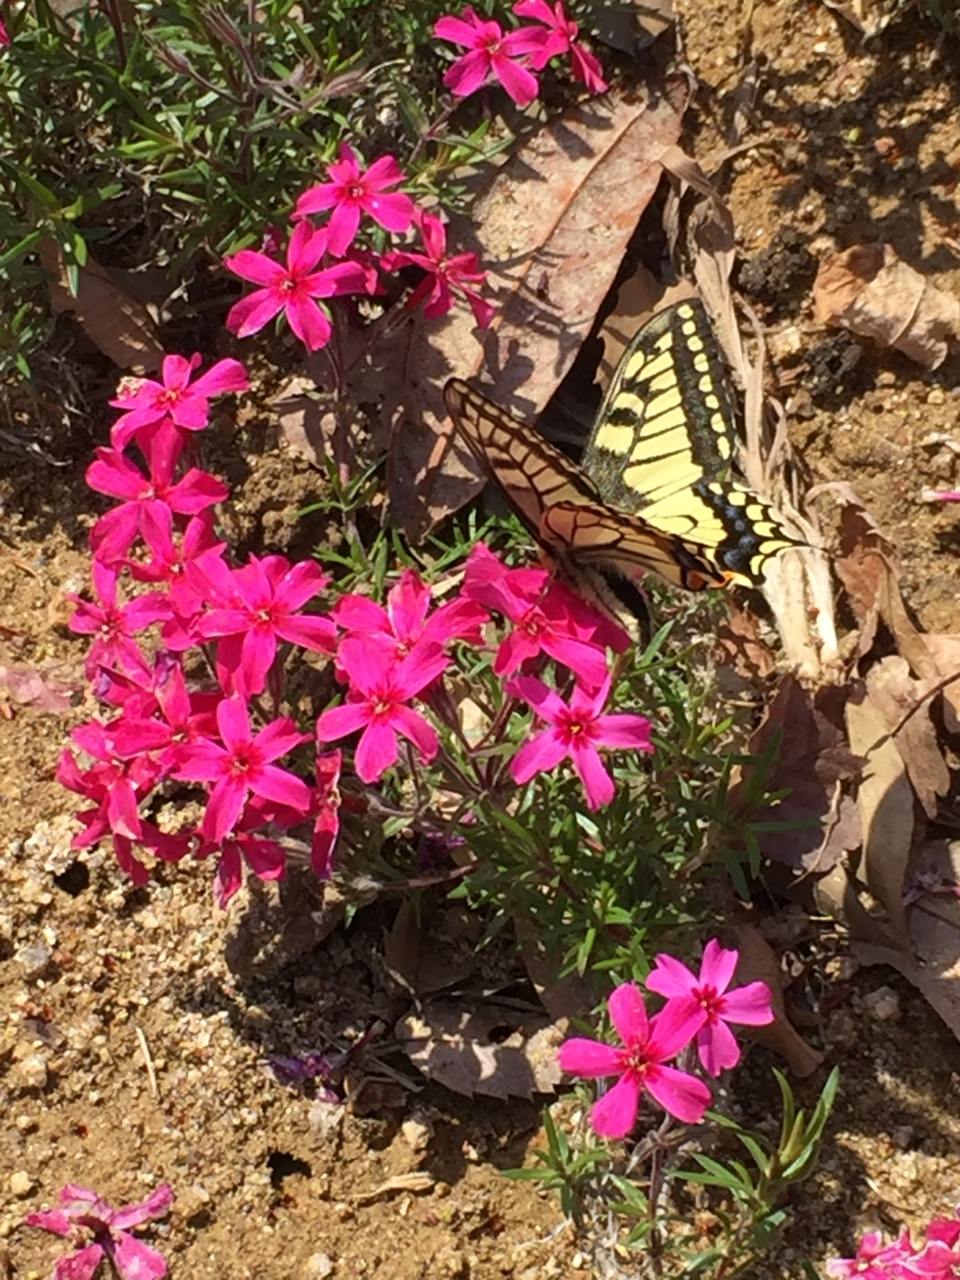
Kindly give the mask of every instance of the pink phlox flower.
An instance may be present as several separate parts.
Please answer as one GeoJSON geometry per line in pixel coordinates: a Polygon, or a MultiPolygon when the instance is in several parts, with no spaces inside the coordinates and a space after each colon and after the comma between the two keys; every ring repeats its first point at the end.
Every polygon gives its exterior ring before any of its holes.
{"type": "Polygon", "coordinates": [[[291,234],[284,267],[265,254],[246,249],[224,259],[224,265],[241,278],[263,286],[234,304],[226,319],[226,326],[239,337],[246,337],[256,332],[282,311],[295,335],[312,351],[322,348],[329,340],[332,330],[328,314],[318,299],[353,293],[371,292],[377,285],[376,275],[355,262],[340,262],[321,270],[316,270],[328,247],[327,228],[316,229],[305,219],[298,223],[291,234]]]}
{"type": "Polygon", "coordinates": [[[395,158],[389,155],[376,160],[368,169],[362,170],[355,152],[344,142],[340,148],[339,159],[327,166],[328,182],[313,186],[300,196],[293,215],[294,219],[333,209],[327,228],[329,235],[327,250],[334,257],[342,257],[355,238],[359,227],[361,213],[366,213],[389,232],[399,234],[406,232],[411,223],[415,206],[409,196],[399,192],[388,192],[390,188],[407,181],[395,158]]]}
{"type": "Polygon", "coordinates": [[[468,557],[462,595],[498,611],[513,624],[513,629],[500,644],[494,663],[494,673],[501,676],[509,675],[542,652],[570,669],[584,685],[597,688],[608,678],[606,651],[597,640],[610,636],[611,628],[591,611],[595,620],[591,626],[572,593],[559,589],[546,571],[532,568],[508,569],[482,544],[477,544],[468,557]]]}
{"type": "Polygon", "coordinates": [[[704,948],[699,977],[695,976],[682,962],[667,954],[657,954],[655,967],[646,981],[648,989],[667,998],[669,1004],[681,1008],[698,1022],[697,1046],[701,1062],[710,1075],[718,1076],[722,1070],[735,1066],[740,1057],[740,1049],[726,1022],[755,1026],[768,1024],[774,1020],[769,986],[760,980],[728,992],[739,958],[736,950],[722,948],[714,938],[704,948]]]}
{"type": "Polygon", "coordinates": [[[539,33],[532,35],[528,28],[505,33],[496,21],[482,19],[471,6],[466,6],[460,18],[445,15],[434,24],[433,35],[464,47],[469,51],[454,62],[443,77],[443,83],[456,97],[467,97],[495,78],[519,107],[526,107],[537,97],[539,90],[538,80],[523,64],[527,54],[537,49],[541,41],[539,33]]]}
{"type": "Polygon", "coordinates": [[[311,866],[320,880],[330,879],[333,868],[333,852],[339,832],[340,793],[338,787],[342,764],[342,754],[339,749],[326,753],[318,753],[315,766],[316,780],[312,808],[315,819],[311,848],[311,866]]]}
{"type": "Polygon", "coordinates": [[[597,748],[601,746],[625,748],[648,753],[653,751],[648,719],[634,714],[603,714],[602,710],[610,691],[609,678],[594,692],[576,685],[568,704],[536,677],[522,676],[508,682],[505,687],[508,695],[523,698],[550,727],[523,745],[511,761],[510,774],[518,784],[526,784],[536,773],[552,771],[563,759],[570,758],[584,787],[589,808],[595,810],[611,801],[615,793],[614,781],[604,767],[597,748]]]}
{"type": "Polygon", "coordinates": [[[956,490],[935,489],[926,487],[921,490],[920,498],[923,502],[955,502],[960,501],[960,491],[956,490]]]}
{"type": "Polygon", "coordinates": [[[149,667],[139,647],[132,637],[154,623],[164,621],[171,616],[170,604],[161,592],[149,592],[121,606],[117,597],[118,572],[95,559],[92,566],[92,576],[96,602],[88,602],[71,593],[66,597],[78,606],[68,625],[74,633],[95,636],[85,662],[86,676],[92,680],[99,666],[114,667],[130,675],[149,677],[149,667]]]}
{"type": "Polygon", "coordinates": [[[4,23],[1,19],[0,22],[0,48],[8,47],[11,43],[11,39],[4,23]]]}
{"type": "Polygon", "coordinates": [[[951,1280],[960,1275],[960,1220],[956,1218],[935,1218],[926,1226],[924,1247],[907,1255],[907,1259],[902,1265],[902,1270],[890,1273],[907,1280],[923,1277],[927,1280],[951,1280]]]}
{"type": "Polygon", "coordinates": [[[251,555],[247,564],[233,571],[218,557],[204,557],[201,571],[212,584],[219,603],[194,623],[197,636],[219,639],[216,669],[225,689],[249,696],[263,692],[268,673],[275,660],[280,639],[316,652],[334,653],[337,629],[329,617],[302,614],[299,610],[329,582],[316,563],[307,560],[293,565],[280,555],[261,558],[251,555]]]}
{"type": "Polygon", "coordinates": [[[114,423],[112,437],[115,447],[122,449],[139,429],[168,416],[179,427],[194,431],[205,428],[209,421],[209,400],[213,396],[250,389],[244,365],[234,359],[220,360],[191,384],[190,379],[201,363],[201,355],[195,354],[188,360],[180,355],[166,355],[162,363],[161,383],[143,377],[134,387],[109,402],[113,407],[126,410],[114,423]]]}
{"type": "Polygon", "coordinates": [[[167,662],[161,678],[157,680],[153,696],[160,718],[152,714],[136,714],[138,709],[126,704],[123,715],[110,724],[116,751],[121,757],[129,758],[148,752],[157,752],[157,762],[164,778],[175,771],[185,750],[197,741],[214,736],[217,732],[216,709],[222,699],[220,692],[189,692],[182,669],[178,662],[167,662]]]}
{"type": "MultiPolygon", "coordinates": [[[[262,833],[262,829],[272,818],[269,806],[264,808],[256,797],[251,797],[231,831],[219,840],[205,840],[194,855],[199,859],[212,855],[217,855],[217,867],[214,880],[214,895],[219,907],[225,909],[242,884],[244,863],[261,881],[272,881],[282,879],[286,871],[286,848],[275,839],[262,833]]],[[[304,816],[301,812],[297,817],[301,822],[304,816]]]]}
{"type": "Polygon", "coordinates": [[[206,554],[221,560],[227,544],[215,540],[213,514],[205,513],[191,518],[180,534],[175,533],[173,515],[166,506],[146,508],[141,515],[141,535],[152,556],[148,562],[127,561],[127,566],[135,580],[164,583],[172,615],[161,627],[161,637],[168,648],[180,652],[195,645],[199,638],[194,632],[194,621],[204,610],[205,598],[188,572],[189,567],[206,554]]]}
{"type": "Polygon", "coordinates": [[[858,1247],[856,1257],[849,1259],[829,1259],[826,1263],[826,1270],[829,1275],[850,1280],[906,1280],[917,1273],[909,1269],[916,1260],[916,1253],[910,1242],[909,1233],[905,1231],[898,1240],[886,1245],[880,1232],[869,1232],[864,1235],[858,1247]]]}
{"type": "Polygon", "coordinates": [[[250,793],[306,813],[310,804],[310,790],[300,778],[272,763],[307,739],[289,717],[278,718],[253,735],[246,705],[241,698],[235,696],[222,699],[215,710],[221,743],[202,737],[182,746],[175,776],[181,780],[213,783],[202,825],[203,836],[209,841],[220,842],[235,827],[250,793]]]}
{"type": "Polygon", "coordinates": [[[479,647],[482,641],[481,629],[488,619],[487,613],[472,601],[461,597],[443,604],[431,613],[432,592],[413,569],[406,569],[398,583],[388,591],[386,608],[364,596],[349,594],[342,596],[331,611],[330,617],[343,630],[350,634],[369,635],[383,639],[395,646],[398,656],[403,657],[420,640],[431,641],[442,646],[454,639],[461,639],[479,647]]]}
{"type": "Polygon", "coordinates": [[[146,883],[149,872],[132,851],[135,842],[165,861],[178,861],[188,852],[189,840],[185,837],[163,833],[139,815],[139,803],[155,786],[162,772],[156,761],[145,754],[129,761],[120,759],[113,734],[118,722],[108,725],[92,722],[79,727],[70,735],[79,747],[97,762],[89,769],[82,771],[69,748],[63,751],[56,772],[57,781],[92,802],[93,806],[76,814],[84,829],[71,841],[71,847],[80,849],[89,847],[110,836],[119,865],[139,885],[146,883]]]}
{"type": "Polygon", "coordinates": [[[119,450],[112,448],[97,448],[96,459],[87,470],[86,481],[90,489],[126,501],[99,519],[92,530],[90,540],[94,555],[108,564],[116,564],[125,556],[138,533],[143,533],[145,514],[166,507],[171,513],[194,516],[229,497],[229,487],[215,477],[197,468],[190,468],[179,481],[173,484],[172,476],[179,445],[176,429],[162,424],[160,429],[152,433],[146,448],[151,475],[144,475],[136,465],[119,450]]]}
{"type": "Polygon", "coordinates": [[[162,1255],[130,1234],[131,1229],[165,1214],[174,1199],[172,1188],[164,1183],[142,1201],[114,1210],[91,1189],[75,1184],[66,1184],[59,1193],[60,1208],[30,1213],[23,1219],[26,1225],[41,1228],[62,1237],[76,1236],[82,1240],[92,1235],[92,1242],[56,1262],[53,1280],[90,1280],[105,1256],[111,1264],[112,1272],[126,1280],[158,1280],[167,1275],[167,1265],[162,1255]]]}
{"type": "Polygon", "coordinates": [[[648,1018],[642,994],[635,984],[627,983],[615,988],[610,997],[608,1007],[611,1020],[623,1044],[622,1049],[588,1038],[574,1038],[564,1042],[559,1051],[559,1066],[567,1073],[591,1079],[616,1075],[621,1078],[591,1108],[591,1126],[602,1137],[621,1138],[627,1135],[635,1124],[642,1091],[647,1091],[668,1112],[686,1123],[698,1123],[712,1098],[708,1087],[694,1076],[664,1064],[675,1057],[690,1042],[696,1028],[687,1017],[665,1008],[652,1019],[648,1018]]]}
{"type": "Polygon", "coordinates": [[[360,730],[362,734],[355,753],[355,769],[362,782],[375,782],[399,758],[398,735],[412,741],[423,761],[429,763],[436,755],[439,744],[436,732],[422,716],[406,704],[434,681],[450,664],[441,647],[432,641],[419,641],[403,659],[398,657],[394,646],[369,636],[347,636],[339,645],[336,664],[350,683],[347,702],[323,712],[317,722],[318,742],[332,742],[360,730]]]}
{"type": "Polygon", "coordinates": [[[413,289],[407,304],[411,310],[425,301],[424,314],[429,320],[447,314],[454,305],[453,292],[461,294],[469,303],[478,327],[487,328],[497,310],[476,291],[486,283],[486,273],[480,269],[478,256],[474,251],[448,256],[446,228],[440,218],[419,209],[413,219],[421,235],[424,251],[396,250],[383,254],[379,263],[384,271],[394,271],[407,265],[419,268],[427,274],[413,289]]]}
{"type": "Polygon", "coordinates": [[[530,18],[545,24],[548,29],[539,34],[540,46],[532,51],[530,61],[535,70],[541,70],[552,57],[565,54],[570,54],[575,79],[583,83],[591,93],[604,93],[608,87],[602,76],[602,66],[595,56],[576,41],[579,30],[579,26],[566,15],[562,0],[557,0],[552,9],[546,0],[520,0],[513,7],[513,13],[519,17],[530,18]]]}

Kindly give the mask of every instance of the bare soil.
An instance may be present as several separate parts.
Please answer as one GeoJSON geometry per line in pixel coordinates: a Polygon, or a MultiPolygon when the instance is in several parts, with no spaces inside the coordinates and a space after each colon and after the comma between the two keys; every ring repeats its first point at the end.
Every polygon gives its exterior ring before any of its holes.
{"type": "MultiPolygon", "coordinates": [[[[191,1280],[303,1280],[328,1274],[384,1280],[588,1275],[592,1264],[553,1200],[501,1176],[544,1142],[536,1103],[468,1100],[426,1083],[389,1046],[393,1024],[411,1005],[384,972],[382,949],[396,902],[361,910],[348,929],[330,917],[309,877],[243,891],[224,914],[212,905],[209,868],[189,863],[161,868],[142,890],[123,880],[109,852],[71,853],[73,799],[52,778],[66,732],[94,710],[84,703],[59,716],[0,702],[0,1258],[21,1277],[49,1275],[58,1242],[20,1223],[68,1181],[92,1186],[116,1204],[138,1200],[164,1180],[177,1192],[170,1218],[151,1230],[176,1276],[191,1280]],[[264,1067],[265,1055],[346,1048],[374,1028],[384,1028],[348,1085],[348,1105],[329,1107],[307,1088],[281,1086],[264,1067]]],[[[793,441],[816,481],[849,481],[902,552],[904,590],[926,630],[960,632],[960,506],[925,506],[920,488],[960,482],[956,400],[960,352],[929,373],[901,357],[816,328],[810,294],[817,261],[835,248],[881,239],[946,290],[960,291],[960,210],[958,203],[960,51],[911,11],[869,45],[835,13],[813,0],[776,0],[753,7],[751,26],[757,95],[747,134],[757,144],[733,160],[730,198],[744,257],[739,286],[768,326],[778,391],[791,404],[793,441]]],[[[856,970],[839,939],[803,918],[780,949],[811,1039],[842,1072],[841,1091],[819,1172],[795,1194],[791,1226],[750,1274],[762,1280],[799,1276],[801,1260],[850,1253],[863,1228],[918,1224],[960,1202],[960,1047],[911,987],[884,970],[856,970]],[[877,1005],[870,997],[887,984],[894,997],[877,1005]]],[[[62,320],[45,396],[28,411],[40,423],[61,400],[72,405],[69,434],[48,445],[60,468],[0,440],[0,664],[32,666],[80,690],[84,644],[66,630],[67,595],[86,585],[85,535],[97,513],[81,480],[92,446],[105,440],[113,373],[62,320]],[[69,396],[56,378],[69,370],[69,396]]],[[[235,438],[228,423],[214,427],[213,446],[235,491],[236,535],[287,550],[292,536],[285,518],[319,488],[319,477],[291,458],[254,413],[235,438]]],[[[682,0],[687,55],[700,84],[685,144],[703,160],[721,152],[733,94],[741,84],[744,10],[736,0],[682,0]]],[[[768,1053],[755,1049],[737,1078],[734,1104],[751,1123],[766,1124],[779,1108],[768,1053]]],[[[822,1087],[821,1075],[797,1085],[804,1104],[822,1087]]],[[[323,529],[297,530],[307,546],[323,529]]]]}

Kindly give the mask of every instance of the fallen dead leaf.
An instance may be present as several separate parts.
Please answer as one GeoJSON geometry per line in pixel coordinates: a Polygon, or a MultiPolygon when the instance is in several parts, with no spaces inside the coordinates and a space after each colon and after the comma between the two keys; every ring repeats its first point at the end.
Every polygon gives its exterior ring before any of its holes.
{"type": "Polygon", "coordinates": [[[891,245],[858,245],[822,260],[813,288],[817,320],[820,324],[842,327],[876,342],[880,347],[894,347],[924,367],[933,369],[942,364],[948,353],[948,339],[960,335],[960,301],[934,284],[901,259],[891,245]]]}
{"type": "Polygon", "coordinates": [[[462,1003],[426,1001],[421,1014],[401,1018],[394,1028],[401,1048],[424,1075],[465,1096],[530,1097],[536,1092],[552,1093],[562,1078],[556,1055],[563,1035],[546,1016],[536,1010],[489,1002],[471,1010],[462,1003]]]}
{"type": "Polygon", "coordinates": [[[903,888],[914,835],[914,796],[901,755],[888,735],[890,726],[883,712],[871,699],[865,688],[847,700],[845,711],[850,748],[866,759],[857,795],[863,838],[859,877],[886,912],[889,931],[899,945],[906,947],[909,943],[903,904],[903,888]]]}
{"type": "Polygon", "coordinates": [[[741,678],[753,682],[767,679],[776,670],[776,661],[770,648],[762,639],[759,618],[732,595],[727,600],[728,616],[721,620],[717,628],[717,641],[718,659],[724,670],[731,666],[741,678]]]}
{"type": "Polygon", "coordinates": [[[790,1022],[785,1009],[781,969],[774,952],[759,930],[749,924],[739,923],[734,925],[735,940],[739,955],[736,972],[737,982],[743,984],[762,979],[770,989],[774,1020],[768,1026],[743,1028],[745,1035],[782,1056],[793,1074],[799,1078],[804,1078],[814,1072],[823,1062],[823,1055],[807,1043],[790,1022]]]}
{"type": "Polygon", "coordinates": [[[396,1192],[410,1192],[415,1193],[431,1191],[436,1183],[436,1179],[429,1173],[414,1171],[409,1173],[394,1175],[375,1188],[368,1191],[359,1193],[353,1197],[354,1203],[368,1203],[384,1195],[396,1192]]]}
{"type": "MultiPolygon", "coordinates": [[[[862,838],[856,803],[842,785],[857,776],[864,761],[848,747],[843,726],[843,711],[848,689],[831,685],[810,693],[792,675],[782,678],[766,715],[750,739],[749,754],[762,755],[779,735],[780,745],[772,772],[766,775],[768,788],[788,791],[787,797],[757,815],[767,822],[797,824],[793,829],[757,833],[761,849],[766,858],[806,874],[827,872],[843,853],[858,847],[862,838]]],[[[731,802],[736,804],[736,788],[731,789],[731,802]]]]}
{"type": "Polygon", "coordinates": [[[905,951],[858,941],[851,946],[853,956],[864,964],[886,964],[897,970],[913,984],[941,1017],[956,1037],[960,1038],[960,900],[955,891],[960,881],[960,842],[934,841],[921,846],[916,852],[913,864],[923,870],[928,889],[916,898],[909,910],[909,945],[905,951]]]}
{"type": "Polygon", "coordinates": [[[8,691],[13,700],[21,705],[32,707],[37,710],[54,714],[62,714],[71,708],[71,694],[79,691],[82,687],[82,682],[66,683],[51,677],[49,672],[44,673],[41,669],[23,666],[11,667],[0,665],[0,686],[8,691]]]}
{"type": "Polygon", "coordinates": [[[154,322],[147,308],[118,285],[104,268],[91,257],[79,271],[79,291],[75,298],[66,285],[67,277],[61,248],[55,240],[48,238],[40,242],[39,253],[42,266],[49,276],[48,284],[52,307],[55,312],[71,312],[97,347],[120,367],[141,374],[155,372],[160,368],[165,352],[156,335],[154,322]]]}
{"type": "Polygon", "coordinates": [[[403,403],[394,407],[388,481],[391,520],[415,538],[470,500],[483,486],[478,469],[457,441],[443,404],[442,387],[449,376],[474,377],[482,368],[489,378],[484,390],[496,402],[526,421],[536,418],[571,365],[618,270],[628,242],[661,177],[660,155],[678,136],[688,93],[680,80],[651,90],[648,101],[607,96],[577,107],[543,126],[499,171],[471,211],[471,221],[451,224],[450,241],[459,251],[476,249],[488,274],[488,290],[499,304],[499,314],[479,344],[469,310],[458,307],[440,322],[416,318],[394,338],[404,348],[395,362],[403,403]]]}
{"type": "Polygon", "coordinates": [[[594,995],[590,984],[586,978],[575,972],[560,975],[563,965],[561,956],[546,951],[542,940],[529,919],[514,916],[514,925],[521,948],[521,955],[528,974],[545,1009],[554,1022],[587,1018],[594,1004],[594,995]]]}
{"type": "Polygon", "coordinates": [[[454,942],[433,918],[425,919],[419,913],[425,908],[422,900],[418,903],[411,898],[404,898],[393,923],[384,936],[384,964],[391,977],[409,991],[422,996],[453,986],[466,980],[477,968],[476,954],[469,948],[456,948],[454,942]]]}
{"type": "Polygon", "coordinates": [[[867,677],[867,691],[871,700],[884,716],[915,793],[928,817],[933,818],[937,815],[939,798],[947,794],[950,787],[950,773],[939,746],[927,696],[931,691],[931,680],[917,682],[911,678],[906,660],[896,655],[889,655],[872,667],[867,677]]]}
{"type": "Polygon", "coordinates": [[[946,634],[923,634],[923,641],[931,653],[944,681],[942,690],[945,728],[950,734],[960,734],[960,635],[946,634]]]}

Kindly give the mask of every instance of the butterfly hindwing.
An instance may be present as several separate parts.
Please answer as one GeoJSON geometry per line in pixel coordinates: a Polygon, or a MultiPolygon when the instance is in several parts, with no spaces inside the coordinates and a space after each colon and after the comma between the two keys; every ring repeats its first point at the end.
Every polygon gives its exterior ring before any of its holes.
{"type": "Polygon", "coordinates": [[[727,581],[749,584],[760,581],[764,560],[799,541],[784,529],[770,506],[731,476],[737,445],[735,409],[729,382],[706,310],[698,299],[682,301],[654,316],[631,341],[612,379],[584,453],[583,465],[607,504],[640,514],[653,527],[677,537],[692,551],[711,561],[727,581]]]}

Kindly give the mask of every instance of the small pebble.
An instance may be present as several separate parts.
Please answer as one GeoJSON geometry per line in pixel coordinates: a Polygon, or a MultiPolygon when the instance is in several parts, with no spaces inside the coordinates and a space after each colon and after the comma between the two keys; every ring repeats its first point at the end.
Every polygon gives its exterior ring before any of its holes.
{"type": "Polygon", "coordinates": [[[316,1253],[307,1260],[302,1273],[302,1280],[324,1280],[334,1274],[335,1263],[326,1253],[316,1253]]]}
{"type": "Polygon", "coordinates": [[[863,1002],[866,1009],[877,1022],[898,1021],[902,1015],[899,997],[890,987],[884,986],[865,996],[863,1002]]]}
{"type": "Polygon", "coordinates": [[[48,1070],[46,1060],[42,1055],[34,1053],[28,1055],[15,1064],[11,1070],[11,1074],[16,1082],[22,1087],[34,1089],[44,1089],[48,1080],[48,1070]]]}
{"type": "Polygon", "coordinates": [[[934,406],[943,405],[946,401],[946,393],[942,388],[936,387],[931,389],[926,398],[927,403],[934,406]]]}
{"type": "Polygon", "coordinates": [[[434,1127],[430,1121],[419,1115],[415,1115],[401,1124],[401,1134],[413,1152],[418,1153],[425,1150],[434,1134],[434,1127]]]}
{"type": "Polygon", "coordinates": [[[21,948],[16,954],[15,959],[23,971],[25,977],[29,980],[36,980],[44,976],[50,964],[52,956],[51,948],[41,943],[36,943],[21,948]]]}
{"type": "Polygon", "coordinates": [[[10,1192],[18,1198],[24,1198],[28,1196],[33,1192],[35,1185],[35,1181],[31,1175],[25,1171],[21,1170],[10,1175],[9,1184],[10,1192]]]}

